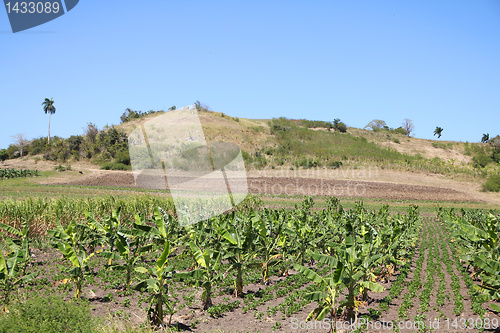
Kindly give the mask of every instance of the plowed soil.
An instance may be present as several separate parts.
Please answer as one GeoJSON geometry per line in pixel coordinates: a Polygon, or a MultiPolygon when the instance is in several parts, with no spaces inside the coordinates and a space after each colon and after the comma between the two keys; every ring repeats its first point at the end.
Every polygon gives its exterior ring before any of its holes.
{"type": "MultiPolygon", "coordinates": [[[[304,178],[278,177],[248,177],[248,188],[250,193],[265,194],[308,195],[324,195],[342,197],[379,198],[398,200],[417,200],[477,202],[481,200],[469,193],[442,187],[370,181],[304,178]]],[[[64,182],[61,184],[76,185],[120,187],[138,188],[131,172],[101,172],[91,174],[79,179],[64,182]]]]}

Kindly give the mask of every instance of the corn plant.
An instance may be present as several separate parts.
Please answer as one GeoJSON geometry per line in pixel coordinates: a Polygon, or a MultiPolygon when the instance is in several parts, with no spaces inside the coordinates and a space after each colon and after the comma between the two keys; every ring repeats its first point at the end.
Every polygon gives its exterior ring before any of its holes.
{"type": "Polygon", "coordinates": [[[71,277],[70,280],[75,283],[75,289],[74,298],[81,298],[82,287],[86,276],[92,274],[89,264],[89,260],[93,257],[95,253],[92,253],[88,255],[84,246],[84,241],[80,236],[78,225],[72,220],[65,228],[58,222],[56,222],[56,228],[48,231],[53,240],[53,246],[58,249],[63,254],[64,258],[70,262],[73,267],[68,271],[71,277]]]}
{"type": "Polygon", "coordinates": [[[157,260],[155,268],[148,269],[141,267],[134,268],[136,271],[142,273],[149,273],[150,277],[136,284],[133,288],[140,291],[147,290],[150,294],[149,301],[148,318],[151,324],[156,327],[160,327],[163,323],[164,317],[164,306],[166,306],[167,313],[171,316],[170,317],[168,324],[170,327],[172,315],[175,313],[174,308],[168,297],[168,279],[172,277],[173,267],[169,265],[168,259],[174,250],[170,246],[168,239],[164,245],[163,252],[157,260]]]}

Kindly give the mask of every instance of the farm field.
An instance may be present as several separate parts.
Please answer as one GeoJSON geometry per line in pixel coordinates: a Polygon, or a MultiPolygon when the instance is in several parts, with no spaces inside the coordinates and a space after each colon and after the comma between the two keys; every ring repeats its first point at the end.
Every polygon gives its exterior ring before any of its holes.
{"type": "MultiPolygon", "coordinates": [[[[21,178],[4,181],[7,196],[0,205],[3,238],[2,249],[4,265],[0,259],[2,306],[11,314],[23,312],[22,303],[35,307],[44,300],[60,298],[84,312],[72,315],[68,322],[88,317],[88,331],[148,331],[156,329],[201,332],[329,332],[334,317],[338,331],[467,332],[496,332],[499,326],[498,237],[498,215],[489,215],[490,204],[472,201],[437,201],[365,198],[304,197],[300,195],[270,194],[251,195],[234,212],[185,228],[180,227],[176,221],[172,202],[169,197],[132,188],[77,185],[42,185],[21,178]],[[34,193],[31,198],[15,197],[16,188],[34,193]],[[36,192],[45,189],[47,196],[36,192]]],[[[13,319],[0,321],[0,332],[21,324],[13,319]]]]}

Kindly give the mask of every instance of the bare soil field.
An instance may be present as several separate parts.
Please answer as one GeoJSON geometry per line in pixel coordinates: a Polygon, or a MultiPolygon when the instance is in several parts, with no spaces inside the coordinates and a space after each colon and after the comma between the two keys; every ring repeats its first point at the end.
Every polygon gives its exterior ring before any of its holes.
{"type": "MultiPolygon", "coordinates": [[[[369,198],[380,198],[402,200],[464,201],[482,201],[470,194],[452,189],[433,186],[426,186],[407,184],[399,184],[384,182],[374,182],[355,180],[335,180],[307,178],[275,177],[248,177],[249,192],[256,194],[310,195],[369,198]]],[[[137,188],[132,172],[99,172],[79,179],[62,182],[58,184],[97,186],[137,188]]]]}

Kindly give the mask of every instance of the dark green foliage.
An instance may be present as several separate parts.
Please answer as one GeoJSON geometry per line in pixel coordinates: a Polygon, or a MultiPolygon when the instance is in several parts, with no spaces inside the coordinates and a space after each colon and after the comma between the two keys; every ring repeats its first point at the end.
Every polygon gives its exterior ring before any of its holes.
{"type": "Polygon", "coordinates": [[[71,151],[79,151],[80,149],[80,145],[81,145],[83,141],[83,137],[78,135],[79,136],[75,136],[73,135],[67,139],[68,146],[71,151]]]}
{"type": "MultiPolygon", "coordinates": [[[[128,108],[127,108],[120,118],[121,122],[122,123],[123,123],[137,119],[139,119],[152,114],[162,113],[166,111],[161,110],[157,111],[151,110],[146,112],[130,110],[132,109],[128,108]]],[[[176,109],[175,105],[168,109],[170,110],[174,110],[176,109]]]]}
{"type": "Polygon", "coordinates": [[[342,133],[346,133],[347,131],[347,125],[344,123],[338,118],[335,118],[333,122],[333,128],[337,131],[341,132],[342,133]]]}
{"type": "Polygon", "coordinates": [[[329,129],[333,128],[333,124],[331,122],[315,120],[306,120],[304,119],[300,121],[300,125],[307,128],[325,128],[329,130],[329,129]]]}
{"type": "Polygon", "coordinates": [[[118,151],[115,156],[115,161],[116,163],[120,163],[126,165],[130,165],[130,157],[128,149],[123,149],[119,151],[118,151]]]}
{"type": "Polygon", "coordinates": [[[122,163],[114,162],[110,162],[102,165],[101,168],[105,170],[131,170],[131,167],[122,163]]]}
{"type": "Polygon", "coordinates": [[[35,139],[31,140],[28,146],[27,147],[29,151],[30,155],[35,155],[43,153],[45,153],[48,148],[49,148],[48,143],[47,137],[42,137],[35,139]]]}
{"type": "Polygon", "coordinates": [[[12,169],[6,168],[8,169],[0,169],[0,179],[7,179],[14,178],[27,177],[38,176],[39,174],[37,170],[23,169],[12,169]]]}
{"type": "Polygon", "coordinates": [[[6,149],[2,149],[1,151],[0,149],[0,162],[2,162],[2,163],[7,159],[9,158],[9,155],[6,149]]]}
{"type": "Polygon", "coordinates": [[[401,127],[399,127],[395,129],[389,129],[388,132],[391,133],[405,135],[407,135],[407,131],[401,127]]]}
{"type": "Polygon", "coordinates": [[[485,191],[498,192],[500,191],[500,175],[492,175],[490,176],[489,176],[487,181],[483,184],[483,188],[485,191]]]}
{"type": "Polygon", "coordinates": [[[474,155],[473,162],[475,167],[479,168],[483,168],[487,165],[493,161],[491,157],[485,154],[481,153],[475,156],[474,155]]]}
{"type": "Polygon", "coordinates": [[[13,144],[11,144],[7,149],[8,158],[11,159],[19,157],[18,150],[18,146],[13,144]]]}
{"type": "Polygon", "coordinates": [[[24,303],[13,305],[10,309],[9,315],[0,315],[0,332],[18,333],[36,333],[40,332],[49,333],[72,332],[93,332],[95,324],[91,317],[91,311],[89,306],[86,302],[64,301],[60,298],[51,296],[49,297],[38,297],[30,299],[24,303]]]}

